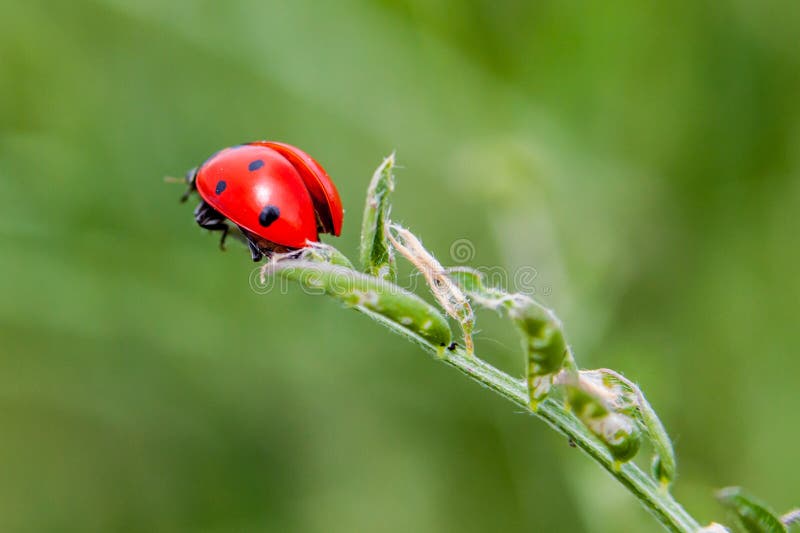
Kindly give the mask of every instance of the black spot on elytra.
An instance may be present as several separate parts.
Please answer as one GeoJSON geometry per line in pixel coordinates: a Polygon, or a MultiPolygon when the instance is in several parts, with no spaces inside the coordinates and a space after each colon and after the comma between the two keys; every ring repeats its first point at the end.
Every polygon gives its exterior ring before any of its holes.
{"type": "Polygon", "coordinates": [[[227,185],[225,181],[221,180],[217,182],[215,190],[215,194],[219,195],[220,194],[225,190],[227,185]]]}
{"type": "Polygon", "coordinates": [[[266,227],[270,226],[274,222],[278,219],[280,215],[280,211],[278,207],[270,204],[263,208],[259,216],[259,222],[261,226],[266,227]]]}
{"type": "Polygon", "coordinates": [[[257,170],[264,166],[264,164],[263,160],[258,159],[251,162],[248,166],[248,170],[252,172],[253,171],[257,170]]]}

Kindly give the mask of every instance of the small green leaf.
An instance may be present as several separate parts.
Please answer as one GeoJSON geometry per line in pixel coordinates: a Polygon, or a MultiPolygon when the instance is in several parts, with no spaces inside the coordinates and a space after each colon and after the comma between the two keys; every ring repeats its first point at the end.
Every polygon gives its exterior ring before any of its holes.
{"type": "Polygon", "coordinates": [[[633,458],[639,450],[641,443],[641,434],[637,424],[633,418],[620,412],[615,411],[610,401],[611,395],[606,391],[599,388],[591,382],[574,375],[564,383],[566,393],[567,403],[573,412],[581,421],[608,449],[617,462],[626,462],[633,458]]]}
{"type": "Polygon", "coordinates": [[[786,533],[787,529],[778,517],[762,503],[758,501],[738,487],[727,487],[717,493],[718,500],[726,507],[735,513],[743,529],[749,533],[786,533]]]}
{"type": "Polygon", "coordinates": [[[549,393],[554,375],[561,370],[569,349],[566,342],[561,324],[551,311],[529,298],[523,297],[517,297],[510,301],[508,312],[510,318],[516,327],[520,335],[523,351],[526,357],[526,373],[531,404],[533,408],[549,393]]]}
{"type": "Polygon", "coordinates": [[[451,343],[451,331],[445,318],[437,309],[417,296],[392,283],[357,272],[349,268],[330,264],[298,260],[287,260],[265,267],[264,274],[276,274],[299,283],[309,293],[324,293],[335,298],[347,306],[360,311],[393,330],[427,347],[433,346],[440,351],[451,343]]]}
{"type": "Polygon", "coordinates": [[[386,237],[385,229],[390,209],[390,196],[394,189],[394,182],[393,169],[395,162],[394,152],[385,159],[375,172],[368,188],[365,208],[362,223],[360,251],[360,258],[363,270],[368,274],[389,281],[394,281],[396,277],[396,265],[393,250],[386,237]]]}
{"type": "Polygon", "coordinates": [[[517,327],[523,339],[523,348],[529,359],[529,375],[542,375],[554,373],[561,369],[568,348],[566,342],[560,322],[550,310],[531,300],[517,302],[510,308],[509,313],[512,320],[517,327]]]}
{"type": "Polygon", "coordinates": [[[677,465],[672,443],[661,421],[639,387],[619,373],[609,369],[600,369],[592,371],[582,371],[581,374],[588,377],[593,375],[618,398],[616,402],[616,409],[635,416],[642,424],[646,430],[646,434],[652,444],[655,454],[652,465],[652,471],[655,478],[665,487],[669,487],[676,477],[677,465]]]}

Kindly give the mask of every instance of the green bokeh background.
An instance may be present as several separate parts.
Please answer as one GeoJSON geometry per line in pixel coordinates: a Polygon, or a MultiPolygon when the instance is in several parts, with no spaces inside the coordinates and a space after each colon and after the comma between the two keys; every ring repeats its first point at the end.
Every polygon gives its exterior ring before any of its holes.
{"type": "MultiPolygon", "coordinates": [[[[456,240],[468,238],[475,252],[470,264],[537,274],[527,285],[561,315],[581,365],[616,368],[642,385],[676,441],[680,475],[674,494],[703,522],[722,518],[711,489],[740,483],[781,511],[799,503],[800,276],[800,3],[787,1],[653,2],[495,2],[487,0],[343,0],[339,2],[12,0],[3,4],[0,31],[0,530],[12,532],[445,531],[659,531],[658,526],[620,486],[551,430],[357,314],[300,292],[260,295],[249,288],[249,254],[233,242],[225,254],[193,222],[190,206],[176,203],[182,188],[162,183],[162,175],[180,175],[220,147],[265,137],[299,145],[324,164],[339,186],[347,214],[339,248],[354,257],[364,192],[373,168],[395,148],[401,165],[393,216],[413,229],[446,263],[456,240]]],[[[519,376],[523,369],[513,331],[490,313],[479,315],[479,350],[486,358],[519,376]]]]}

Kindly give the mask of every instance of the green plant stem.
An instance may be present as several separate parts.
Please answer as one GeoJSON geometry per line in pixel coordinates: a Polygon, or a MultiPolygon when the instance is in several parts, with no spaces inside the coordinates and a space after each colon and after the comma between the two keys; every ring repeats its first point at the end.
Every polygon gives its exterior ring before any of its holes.
{"type": "MultiPolygon", "coordinates": [[[[453,351],[445,351],[439,359],[504,397],[526,411],[538,417],[567,438],[599,464],[631,492],[667,529],[677,532],[696,532],[701,527],[668,492],[664,490],[649,476],[633,463],[625,463],[618,467],[604,445],[597,440],[582,423],[559,403],[549,398],[540,404],[535,412],[530,410],[527,390],[523,381],[516,379],[474,356],[468,355],[461,347],[453,351]]],[[[437,354],[436,346],[428,346],[430,353],[437,354]]]]}
{"type": "Polygon", "coordinates": [[[455,368],[475,381],[504,397],[525,411],[538,417],[567,438],[614,477],[650,511],[668,530],[681,533],[696,533],[701,528],[697,521],[673,498],[666,487],[661,485],[633,463],[617,464],[604,444],[597,440],[586,426],[560,403],[549,397],[537,405],[536,411],[531,410],[526,383],[511,376],[459,347],[452,350],[444,349],[409,331],[404,327],[362,307],[355,308],[392,330],[412,340],[441,361],[455,368]]]}

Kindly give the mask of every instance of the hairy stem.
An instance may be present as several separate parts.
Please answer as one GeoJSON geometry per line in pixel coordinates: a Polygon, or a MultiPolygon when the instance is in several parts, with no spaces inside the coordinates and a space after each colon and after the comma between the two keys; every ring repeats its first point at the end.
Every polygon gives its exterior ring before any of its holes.
{"type": "Polygon", "coordinates": [[[657,482],[629,461],[638,450],[640,439],[638,425],[630,416],[580,382],[580,375],[559,321],[553,313],[528,297],[507,293],[485,284],[479,271],[468,269],[445,269],[413,233],[389,220],[390,196],[394,186],[394,156],[387,157],[374,174],[368,191],[363,221],[360,254],[364,273],[355,272],[346,258],[331,246],[317,245],[288,261],[273,260],[261,269],[259,279],[264,286],[268,274],[277,274],[296,281],[313,295],[322,291],[419,345],[428,352],[547,423],[604,468],[630,492],[670,531],[696,533],[701,527],[669,493],[668,486],[674,475],[674,454],[665,430],[636,385],[618,374],[607,370],[631,391],[638,391],[637,403],[658,457],[657,482]],[[527,380],[518,380],[478,358],[474,351],[472,339],[474,316],[470,299],[489,309],[504,309],[520,331],[527,360],[527,380]],[[399,251],[423,276],[433,295],[446,314],[459,323],[463,336],[464,348],[453,343],[450,328],[444,315],[432,306],[394,283],[396,272],[394,250],[399,251]],[[574,412],[548,394],[560,371],[567,371],[570,379],[561,385],[568,391],[567,399],[574,412]]]}
{"type": "Polygon", "coordinates": [[[324,292],[419,345],[437,358],[514,403],[519,407],[538,417],[567,438],[603,467],[634,495],[667,529],[677,532],[697,532],[701,527],[670,495],[665,484],[661,485],[634,464],[614,457],[607,444],[592,433],[591,429],[561,403],[549,396],[536,403],[533,410],[526,381],[516,379],[482,360],[472,351],[450,343],[451,334],[445,318],[431,305],[388,281],[357,272],[345,266],[329,264],[324,248],[305,252],[305,258],[274,262],[263,266],[260,273],[263,284],[268,274],[277,274],[294,280],[312,293],[324,292]]]}
{"type": "MultiPolygon", "coordinates": [[[[553,399],[547,399],[539,404],[535,412],[530,409],[527,390],[524,381],[516,379],[494,367],[488,363],[458,348],[453,351],[447,351],[438,358],[474,380],[504,397],[523,409],[546,422],[551,427],[571,440],[579,448],[606,470],[633,494],[667,529],[677,532],[697,532],[701,527],[674,498],[649,476],[633,463],[626,463],[618,466],[604,445],[595,438],[584,425],[561,404],[553,399]]],[[[431,353],[440,354],[433,345],[427,347],[431,353]]]]}

